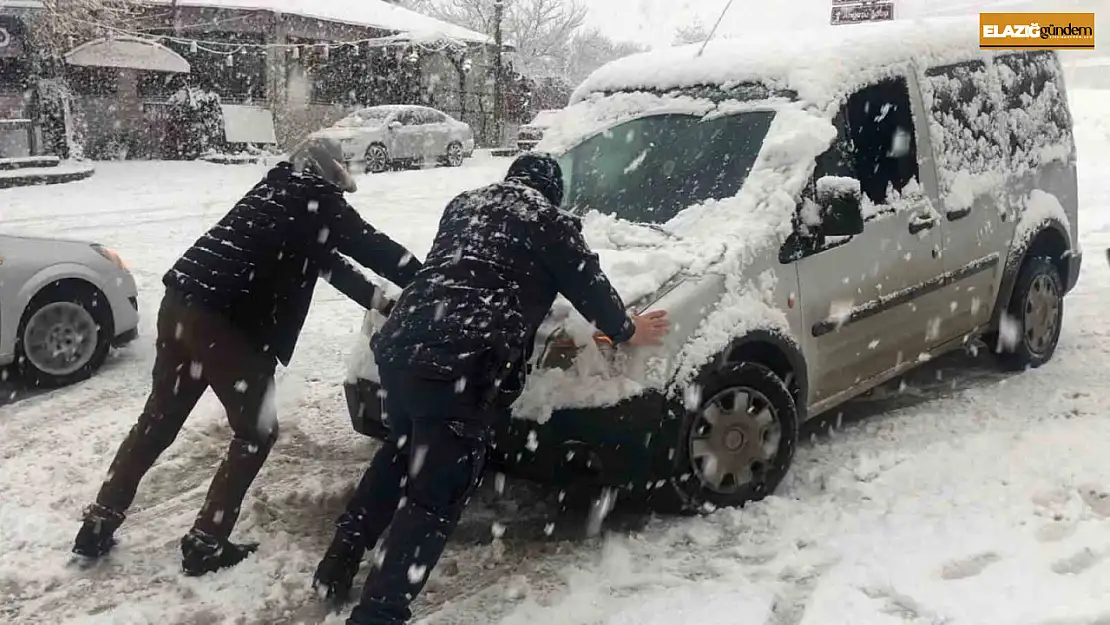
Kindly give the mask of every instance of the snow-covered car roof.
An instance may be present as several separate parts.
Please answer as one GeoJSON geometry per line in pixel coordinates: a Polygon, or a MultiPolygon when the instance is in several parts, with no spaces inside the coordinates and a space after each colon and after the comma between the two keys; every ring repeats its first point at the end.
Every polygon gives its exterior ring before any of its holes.
{"type": "Polygon", "coordinates": [[[910,20],[831,27],[806,31],[757,32],[743,38],[710,42],[699,57],[700,43],[625,57],[598,69],[579,86],[571,97],[571,104],[582,101],[592,94],[634,90],[663,91],[706,85],[725,85],[749,82],[762,82],[778,88],[796,91],[800,100],[812,103],[825,103],[852,89],[882,76],[892,66],[911,61],[945,63],[980,57],[986,54],[980,49],[978,19],[969,17],[910,20]]]}

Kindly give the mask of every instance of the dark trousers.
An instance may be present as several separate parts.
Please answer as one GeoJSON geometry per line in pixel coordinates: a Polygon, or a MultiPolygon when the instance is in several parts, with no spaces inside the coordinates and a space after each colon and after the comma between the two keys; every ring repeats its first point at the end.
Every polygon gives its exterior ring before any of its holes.
{"type": "Polygon", "coordinates": [[[347,625],[400,625],[412,618],[409,606],[423,588],[480,481],[485,464],[491,412],[482,409],[479,393],[465,389],[457,393],[455,383],[422,379],[402,372],[381,370],[385,399],[385,412],[391,434],[374,457],[348,507],[336,525],[365,548],[373,547],[387,528],[393,525],[381,548],[382,559],[368,576],[359,605],[353,610],[347,625]]]}
{"type": "Polygon", "coordinates": [[[273,376],[277,361],[250,344],[240,331],[219,315],[187,302],[171,289],[164,298],[159,312],[157,348],[151,392],[142,413],[117,452],[96,503],[124,514],[135,498],[138,485],[157,459],[175,439],[186,419],[209,386],[224,406],[234,437],[209,489],[206,501],[196,520],[195,528],[225,539],[230,535],[239,515],[246,492],[264,463],[278,434],[276,408],[273,402],[273,376]]]}

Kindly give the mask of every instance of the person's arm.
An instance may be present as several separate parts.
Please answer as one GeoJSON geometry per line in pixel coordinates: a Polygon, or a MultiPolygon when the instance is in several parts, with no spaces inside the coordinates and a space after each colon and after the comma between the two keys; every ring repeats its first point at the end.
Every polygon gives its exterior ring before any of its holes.
{"type": "Polygon", "coordinates": [[[337,203],[331,204],[323,221],[339,252],[353,259],[368,269],[403,288],[407,286],[422,267],[422,263],[406,248],[371,226],[344,200],[340,198],[337,203]]]}
{"type": "Polygon", "coordinates": [[[374,309],[386,312],[391,307],[390,302],[382,290],[369,281],[361,272],[338,253],[332,252],[321,270],[321,276],[337,289],[367,310],[374,309]]]}
{"type": "Polygon", "coordinates": [[[628,342],[637,330],[625,307],[623,301],[602,270],[598,256],[590,250],[574,219],[561,214],[551,217],[546,217],[540,220],[541,240],[536,248],[544,264],[555,279],[558,290],[579,312],[615,344],[628,342]]]}

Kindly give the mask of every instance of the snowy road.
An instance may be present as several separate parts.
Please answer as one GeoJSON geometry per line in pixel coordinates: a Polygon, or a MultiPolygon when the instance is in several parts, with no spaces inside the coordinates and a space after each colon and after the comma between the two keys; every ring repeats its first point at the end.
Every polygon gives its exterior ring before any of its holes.
{"type": "MultiPolygon", "coordinates": [[[[1110,327],[1102,306],[1110,294],[1110,270],[1102,250],[1110,245],[1110,96],[1073,93],[1080,154],[1082,244],[1088,253],[1079,285],[1067,301],[1064,333],[1055,360],[1040,370],[1011,376],[996,373],[989,358],[951,357],[930,365],[893,390],[845,408],[834,433],[815,432],[777,496],[741,511],[722,511],[703,519],[663,519],[594,541],[544,535],[538,506],[527,496],[475,507],[417,608],[433,624],[563,625],[697,623],[701,625],[881,625],[905,623],[1087,625],[1110,622],[1110,429],[1104,410],[1110,399],[1104,377],[1110,362],[1110,327]],[[495,519],[508,525],[504,539],[490,544],[489,527],[495,519]]],[[[0,191],[0,227],[5,231],[93,238],[118,249],[137,274],[144,339],[114,357],[100,376],[74,389],[3,400],[0,417],[0,622],[17,624],[62,623],[311,623],[308,578],[329,536],[330,524],[373,449],[351,432],[339,387],[349,346],[361,318],[357,306],[322,284],[293,365],[279,380],[283,433],[245,508],[238,535],[262,540],[261,553],[231,572],[197,580],[180,577],[177,541],[190,524],[229,434],[217,403],[207,396],[175,444],[146,480],[113,559],[88,572],[65,567],[81,507],[91,500],[112,454],[142,406],[153,349],[151,339],[162,271],[261,174],[262,167],[227,167],[205,164],[105,164],[89,181],[51,188],[0,191]]],[[[364,178],[353,202],[375,225],[424,254],[440,211],[451,194],[500,176],[506,161],[474,161],[462,169],[398,173],[364,178]]]]}

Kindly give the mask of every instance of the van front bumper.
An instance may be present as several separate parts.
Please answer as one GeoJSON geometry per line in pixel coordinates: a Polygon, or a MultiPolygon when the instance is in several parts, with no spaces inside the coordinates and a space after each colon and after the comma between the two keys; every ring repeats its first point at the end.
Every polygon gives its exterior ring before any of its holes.
{"type": "MultiPolygon", "coordinates": [[[[512,476],[552,485],[586,484],[621,488],[628,491],[649,493],[659,482],[672,475],[681,421],[677,416],[681,407],[658,392],[648,392],[610,407],[556,410],[545,424],[506,416],[496,424],[491,452],[491,468],[512,476]]],[[[345,384],[345,392],[353,427],[359,433],[381,440],[389,433],[388,425],[383,423],[379,384],[368,379],[345,384]]]]}

